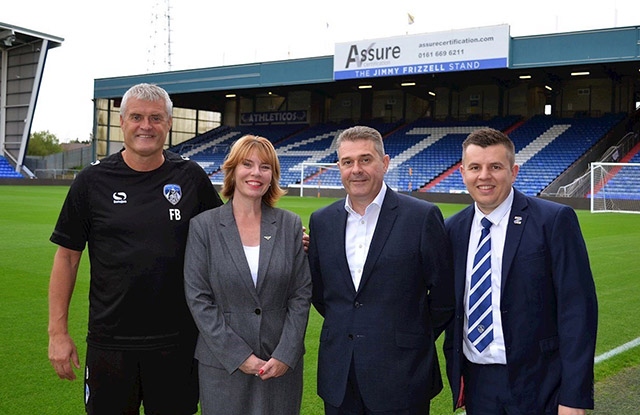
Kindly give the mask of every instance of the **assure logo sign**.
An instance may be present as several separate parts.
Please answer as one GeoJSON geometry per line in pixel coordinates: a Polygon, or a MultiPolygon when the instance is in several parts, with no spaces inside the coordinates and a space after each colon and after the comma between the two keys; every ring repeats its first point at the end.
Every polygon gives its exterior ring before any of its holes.
{"type": "Polygon", "coordinates": [[[381,39],[366,40],[336,44],[334,56],[334,80],[396,76],[442,72],[489,69],[508,67],[508,62],[510,38],[508,25],[501,25],[487,27],[381,39]]]}

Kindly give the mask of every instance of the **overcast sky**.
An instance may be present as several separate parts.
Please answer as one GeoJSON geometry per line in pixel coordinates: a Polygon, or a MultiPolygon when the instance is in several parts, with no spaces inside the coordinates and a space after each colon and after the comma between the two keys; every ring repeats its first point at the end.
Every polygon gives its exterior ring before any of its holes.
{"type": "MultiPolygon", "coordinates": [[[[590,2],[582,0],[539,0],[529,3],[501,0],[463,0],[451,1],[400,0],[376,2],[357,0],[327,0],[312,2],[293,0],[260,0],[217,2],[198,0],[172,0],[170,7],[171,70],[178,70],[329,55],[333,55],[334,43],[506,24],[512,37],[529,35],[640,25],[640,0],[622,0],[590,2]],[[414,24],[408,25],[408,13],[414,16],[414,24]]],[[[1,22],[64,38],[62,45],[49,51],[32,131],[50,130],[62,142],[75,139],[88,140],[92,131],[93,79],[167,71],[166,53],[154,54],[153,50],[164,51],[167,37],[162,31],[165,11],[165,0],[111,0],[100,2],[89,0],[21,0],[9,8],[2,7],[1,22]]]]}

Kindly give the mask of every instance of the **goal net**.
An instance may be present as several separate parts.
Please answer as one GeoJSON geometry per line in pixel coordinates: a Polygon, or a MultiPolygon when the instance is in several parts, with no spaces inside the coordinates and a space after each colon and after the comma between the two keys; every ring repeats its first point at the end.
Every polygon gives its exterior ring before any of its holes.
{"type": "Polygon", "coordinates": [[[640,213],[640,163],[591,163],[591,189],[590,193],[591,203],[591,212],[609,212],[632,213],[640,213]]]}

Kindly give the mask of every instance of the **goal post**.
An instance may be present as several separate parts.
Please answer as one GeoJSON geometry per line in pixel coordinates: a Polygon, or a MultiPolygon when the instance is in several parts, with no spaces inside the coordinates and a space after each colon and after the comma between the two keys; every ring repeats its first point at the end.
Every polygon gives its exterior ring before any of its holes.
{"type": "Polygon", "coordinates": [[[339,189],[343,187],[340,178],[339,169],[336,163],[328,163],[302,162],[300,170],[300,196],[303,197],[305,189],[316,189],[316,195],[320,198],[321,189],[339,189]]]}
{"type": "Polygon", "coordinates": [[[625,163],[595,162],[591,163],[590,176],[591,187],[590,192],[590,205],[592,213],[603,212],[634,213],[640,213],[640,163],[625,163]]]}

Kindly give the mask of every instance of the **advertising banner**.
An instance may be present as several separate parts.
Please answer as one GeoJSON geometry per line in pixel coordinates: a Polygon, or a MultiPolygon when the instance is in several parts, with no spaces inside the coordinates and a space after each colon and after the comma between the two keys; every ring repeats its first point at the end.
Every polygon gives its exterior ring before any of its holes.
{"type": "Polygon", "coordinates": [[[308,115],[306,110],[299,110],[295,111],[283,111],[261,112],[241,113],[240,118],[240,125],[246,125],[271,124],[301,124],[308,123],[308,115]]]}
{"type": "Polygon", "coordinates": [[[478,70],[508,67],[510,37],[508,25],[486,27],[377,39],[340,43],[336,44],[334,56],[334,80],[415,75],[444,72],[478,70]]]}

